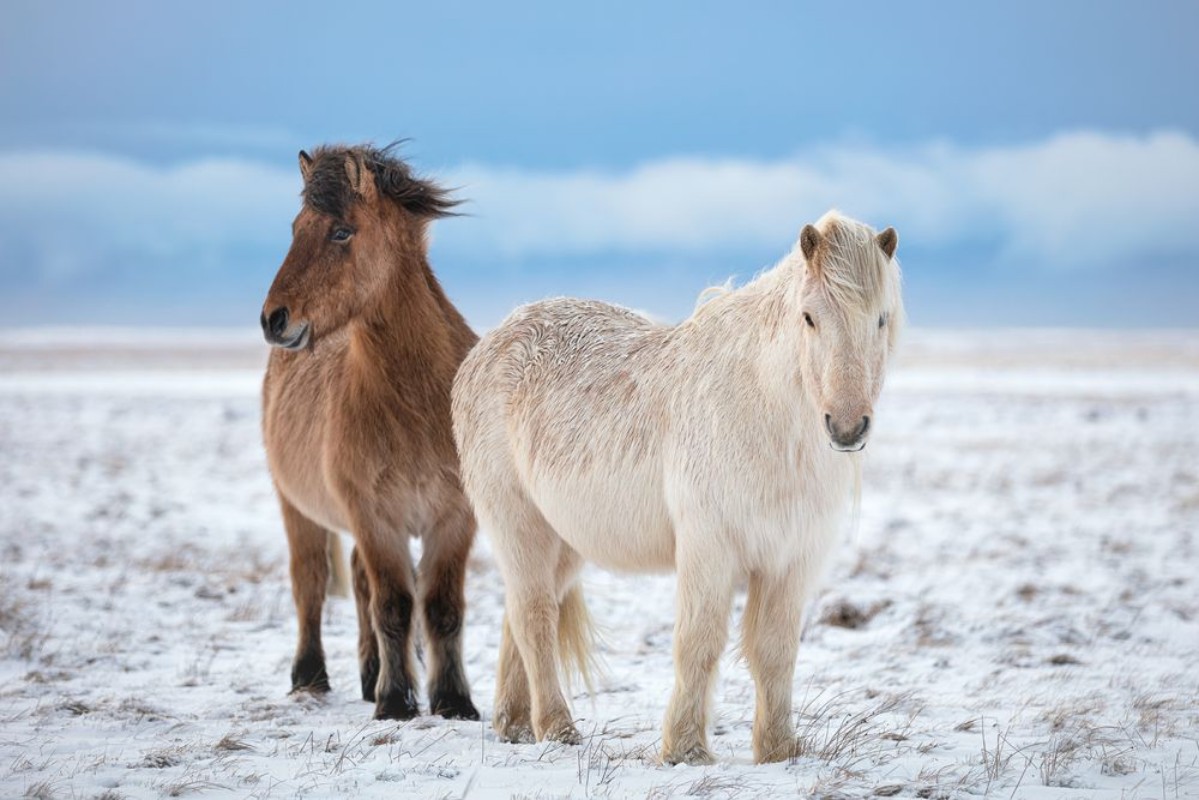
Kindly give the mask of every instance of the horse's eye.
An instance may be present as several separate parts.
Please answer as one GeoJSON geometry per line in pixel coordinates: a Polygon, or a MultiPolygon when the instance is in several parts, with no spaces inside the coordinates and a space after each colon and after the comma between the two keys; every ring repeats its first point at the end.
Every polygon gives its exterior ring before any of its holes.
{"type": "Polygon", "coordinates": [[[331,241],[338,242],[344,242],[349,240],[354,232],[350,228],[340,227],[333,231],[330,237],[331,241]]]}
{"type": "Polygon", "coordinates": [[[815,325],[809,313],[805,312],[803,315],[805,321],[808,326],[814,329],[815,325]]]}
{"type": "Polygon", "coordinates": [[[880,329],[884,327],[886,323],[886,315],[880,315],[878,322],[878,326],[880,329]]]}

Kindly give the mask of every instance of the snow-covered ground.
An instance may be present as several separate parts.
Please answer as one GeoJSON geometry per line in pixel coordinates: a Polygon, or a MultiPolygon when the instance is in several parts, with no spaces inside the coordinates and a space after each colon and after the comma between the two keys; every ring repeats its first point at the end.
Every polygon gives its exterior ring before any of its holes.
{"type": "MultiPolygon", "coordinates": [[[[285,566],[286,546],[259,442],[257,384],[264,353],[250,334],[45,331],[0,334],[0,797],[333,796],[450,798],[860,796],[1088,798],[1199,797],[1199,333],[912,333],[878,411],[878,431],[869,448],[859,531],[847,534],[807,628],[795,677],[796,718],[804,756],[784,765],[754,766],[750,760],[752,685],[731,641],[717,687],[712,743],[721,763],[705,768],[657,766],[660,724],[671,683],[672,578],[586,573],[592,613],[606,630],[606,674],[595,697],[575,699],[584,745],[502,745],[484,724],[425,717],[405,724],[370,721],[371,706],[358,699],[353,602],[329,603],[325,641],[334,693],[323,699],[287,696],[295,624],[285,566]]],[[[477,704],[490,715],[503,589],[483,537],[471,561],[466,655],[477,704]]]]}

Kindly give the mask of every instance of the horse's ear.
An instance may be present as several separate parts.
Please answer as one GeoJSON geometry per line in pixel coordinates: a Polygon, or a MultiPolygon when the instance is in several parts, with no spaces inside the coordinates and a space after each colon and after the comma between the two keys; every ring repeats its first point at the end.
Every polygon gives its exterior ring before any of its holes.
{"type": "Polygon", "coordinates": [[[350,185],[355,193],[367,200],[372,200],[375,196],[374,174],[368,167],[353,155],[347,155],[345,161],[345,169],[350,185]]]}
{"type": "Polygon", "coordinates": [[[299,167],[303,180],[307,183],[311,174],[313,163],[312,157],[305,150],[300,150],[298,154],[298,159],[299,167]]]}
{"type": "Polygon", "coordinates": [[[898,241],[897,234],[893,227],[889,227],[877,235],[876,240],[879,246],[887,257],[889,259],[893,257],[897,247],[898,241]]]}
{"type": "Polygon", "coordinates": [[[821,236],[818,230],[812,224],[806,224],[801,232],[800,239],[801,249],[806,260],[811,262],[818,246],[821,240],[821,236]]]}

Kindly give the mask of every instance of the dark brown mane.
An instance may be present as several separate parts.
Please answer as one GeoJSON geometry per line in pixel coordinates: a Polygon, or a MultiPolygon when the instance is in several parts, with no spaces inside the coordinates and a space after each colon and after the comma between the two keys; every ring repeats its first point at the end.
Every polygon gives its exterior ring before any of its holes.
{"type": "Polygon", "coordinates": [[[337,217],[344,217],[357,197],[346,171],[346,158],[352,158],[372,171],[375,177],[375,185],[381,196],[388,197],[412,214],[428,219],[451,216],[452,210],[460,202],[451,198],[448,190],[431,181],[417,178],[409,165],[392,153],[401,142],[395,142],[381,149],[368,144],[353,146],[332,145],[319,147],[312,154],[312,165],[302,193],[304,203],[317,211],[337,217]]]}

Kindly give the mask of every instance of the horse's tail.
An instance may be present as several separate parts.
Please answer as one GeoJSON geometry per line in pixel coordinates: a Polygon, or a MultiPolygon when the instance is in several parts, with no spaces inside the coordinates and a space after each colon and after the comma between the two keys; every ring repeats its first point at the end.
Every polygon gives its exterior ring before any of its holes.
{"type": "Polygon", "coordinates": [[[598,666],[595,654],[596,630],[585,603],[580,584],[576,582],[567,592],[559,606],[558,639],[559,660],[564,674],[568,680],[574,672],[580,675],[589,694],[594,695],[593,676],[598,666]]]}
{"type": "Polygon", "coordinates": [[[327,587],[327,595],[342,597],[348,597],[350,593],[350,576],[340,539],[340,534],[333,532],[327,532],[326,550],[329,569],[327,587]]]}

